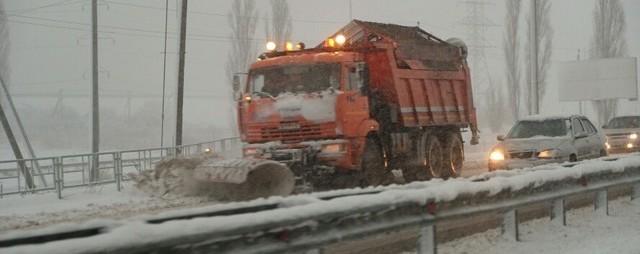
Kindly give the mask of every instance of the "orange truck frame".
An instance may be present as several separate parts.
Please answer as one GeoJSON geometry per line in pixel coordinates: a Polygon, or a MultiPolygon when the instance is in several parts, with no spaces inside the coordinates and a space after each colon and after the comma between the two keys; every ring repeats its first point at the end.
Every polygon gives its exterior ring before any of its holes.
{"type": "Polygon", "coordinates": [[[391,176],[390,169],[401,169],[406,181],[459,176],[464,158],[464,146],[461,131],[471,130],[471,145],[478,142],[477,123],[469,71],[466,60],[467,49],[460,40],[443,41],[419,28],[354,20],[314,48],[306,49],[300,42],[295,49],[291,43],[284,44],[281,51],[275,50],[276,44],[271,42],[267,45],[269,51],[260,56],[258,61],[251,65],[238,105],[238,119],[245,156],[275,160],[287,164],[300,179],[329,182],[335,182],[347,176],[358,176],[352,182],[357,185],[375,185],[388,183],[391,176]]]}

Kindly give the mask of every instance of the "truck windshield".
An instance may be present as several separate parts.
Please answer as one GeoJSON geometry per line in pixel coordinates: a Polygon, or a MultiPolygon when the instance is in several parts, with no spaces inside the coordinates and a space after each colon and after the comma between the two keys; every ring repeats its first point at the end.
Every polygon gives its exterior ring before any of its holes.
{"type": "Polygon", "coordinates": [[[510,132],[507,138],[512,138],[516,139],[521,138],[530,138],[538,136],[543,137],[559,137],[567,135],[567,122],[563,119],[549,119],[551,120],[535,121],[521,121],[516,124],[510,132]]]}
{"type": "Polygon", "coordinates": [[[614,118],[607,124],[606,128],[616,129],[631,128],[640,128],[640,117],[632,116],[628,116],[630,117],[618,117],[614,118]]]}
{"type": "Polygon", "coordinates": [[[271,67],[253,70],[250,75],[250,92],[257,94],[264,94],[276,97],[281,94],[286,93],[310,93],[323,91],[330,88],[339,89],[340,71],[340,64],[314,64],[312,65],[292,65],[271,67]]]}

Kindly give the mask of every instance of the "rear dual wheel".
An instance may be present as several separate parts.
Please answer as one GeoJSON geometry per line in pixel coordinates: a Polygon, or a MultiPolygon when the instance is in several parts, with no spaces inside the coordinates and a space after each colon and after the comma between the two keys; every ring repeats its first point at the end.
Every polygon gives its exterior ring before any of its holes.
{"type": "Polygon", "coordinates": [[[464,156],[464,149],[462,139],[458,133],[450,133],[444,138],[443,151],[443,157],[446,174],[447,173],[446,177],[459,177],[463,166],[464,156]]]}
{"type": "Polygon", "coordinates": [[[417,181],[423,181],[435,178],[441,178],[456,177],[460,174],[464,158],[463,147],[462,141],[460,137],[457,133],[447,133],[441,140],[435,135],[425,133],[422,136],[420,142],[418,142],[418,153],[417,157],[418,163],[403,172],[404,177],[406,182],[417,181]]]}

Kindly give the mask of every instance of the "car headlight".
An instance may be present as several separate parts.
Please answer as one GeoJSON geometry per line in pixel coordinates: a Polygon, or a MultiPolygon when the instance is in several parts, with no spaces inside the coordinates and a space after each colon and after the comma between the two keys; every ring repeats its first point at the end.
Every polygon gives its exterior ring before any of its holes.
{"type": "Polygon", "coordinates": [[[607,142],[605,142],[605,145],[606,149],[611,149],[611,145],[607,142]]]}
{"type": "Polygon", "coordinates": [[[345,146],[343,143],[340,143],[336,144],[326,144],[322,146],[321,152],[324,153],[337,153],[344,152],[345,150],[345,146]]]}
{"type": "Polygon", "coordinates": [[[555,157],[556,157],[557,151],[554,149],[550,149],[542,151],[537,155],[538,158],[543,159],[551,159],[555,157]]]}
{"type": "Polygon", "coordinates": [[[639,136],[635,133],[633,133],[629,135],[629,139],[634,140],[636,140],[638,137],[639,136]]]}
{"type": "Polygon", "coordinates": [[[501,161],[505,160],[505,158],[504,154],[501,150],[495,149],[497,150],[492,151],[489,157],[490,160],[493,161],[501,161]]]}

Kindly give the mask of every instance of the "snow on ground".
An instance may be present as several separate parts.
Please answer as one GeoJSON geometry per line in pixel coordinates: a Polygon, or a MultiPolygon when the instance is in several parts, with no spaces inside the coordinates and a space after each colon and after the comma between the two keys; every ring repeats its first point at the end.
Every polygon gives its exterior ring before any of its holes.
{"type": "Polygon", "coordinates": [[[567,211],[567,226],[563,227],[550,223],[548,217],[523,223],[519,226],[521,241],[517,242],[508,239],[501,236],[500,229],[494,229],[445,243],[438,246],[438,253],[546,253],[581,254],[585,253],[612,254],[635,254],[640,253],[640,203],[632,203],[626,198],[610,201],[609,206],[610,216],[596,215],[591,207],[567,211]]]}
{"type": "Polygon", "coordinates": [[[138,191],[134,188],[125,184],[124,188],[120,193],[116,190],[114,185],[108,185],[70,189],[65,189],[63,199],[59,200],[54,192],[47,192],[31,194],[25,196],[13,195],[0,198],[0,234],[15,229],[37,228],[59,223],[70,222],[76,223],[97,218],[121,219],[142,214],[155,213],[168,210],[180,208],[200,206],[212,203],[203,198],[166,198],[152,197],[138,191]]]}

